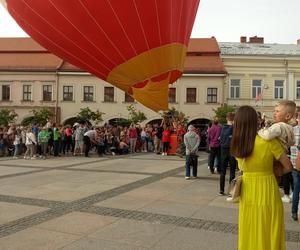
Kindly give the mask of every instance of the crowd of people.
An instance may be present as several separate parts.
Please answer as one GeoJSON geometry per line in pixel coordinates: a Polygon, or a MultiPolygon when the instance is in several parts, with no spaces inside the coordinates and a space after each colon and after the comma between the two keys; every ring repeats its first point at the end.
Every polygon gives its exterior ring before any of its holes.
{"type": "MultiPolygon", "coordinates": [[[[104,124],[104,126],[92,127],[89,123],[83,122],[77,122],[72,125],[58,126],[49,120],[45,126],[38,126],[35,124],[25,127],[13,125],[6,127],[0,127],[0,156],[10,156],[14,158],[19,158],[30,159],[56,157],[63,155],[84,156],[89,157],[91,152],[96,152],[99,156],[108,155],[125,154],[141,152],[154,152],[158,154],[167,155],[169,150],[171,134],[175,134],[178,138],[179,145],[182,145],[183,137],[186,130],[183,125],[168,125],[163,122],[160,124],[148,124],[145,126],[135,125],[125,126],[104,124]]],[[[183,151],[183,149],[179,147],[179,151],[183,151]]]]}

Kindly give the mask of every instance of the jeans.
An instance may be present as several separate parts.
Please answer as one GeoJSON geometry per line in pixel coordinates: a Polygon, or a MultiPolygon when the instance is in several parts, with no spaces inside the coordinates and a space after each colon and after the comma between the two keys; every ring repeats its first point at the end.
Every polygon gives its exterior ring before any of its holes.
{"type": "Polygon", "coordinates": [[[285,195],[289,195],[290,193],[290,191],[291,187],[293,191],[293,180],[292,173],[286,173],[288,174],[284,174],[282,177],[282,180],[284,193],[285,195]]]}
{"type": "Polygon", "coordinates": [[[220,185],[220,191],[223,192],[224,192],[225,182],[226,170],[229,164],[230,169],[230,173],[229,182],[231,182],[235,177],[236,166],[236,162],[235,158],[230,155],[230,149],[228,148],[221,148],[221,166],[220,185]]]}
{"type": "Polygon", "coordinates": [[[42,143],[40,144],[41,148],[41,156],[42,156],[46,157],[47,153],[48,143],[46,142],[44,143],[42,143]]]}
{"type": "Polygon", "coordinates": [[[192,166],[192,173],[193,177],[197,177],[198,158],[198,156],[196,155],[186,155],[186,177],[190,177],[190,166],[192,166]]]}
{"type": "Polygon", "coordinates": [[[54,140],[53,145],[53,150],[54,156],[58,156],[59,154],[59,145],[60,147],[59,142],[58,140],[54,140]]]}
{"type": "Polygon", "coordinates": [[[91,144],[90,138],[88,136],[84,136],[83,141],[84,139],[85,149],[85,157],[89,157],[88,156],[90,150],[91,144]]]}
{"type": "Polygon", "coordinates": [[[293,176],[294,188],[292,202],[292,214],[297,214],[298,212],[299,197],[300,189],[300,171],[293,169],[292,176],[293,176]]]}
{"type": "Polygon", "coordinates": [[[21,150],[21,144],[18,144],[14,145],[14,155],[12,156],[16,157],[20,154],[21,150]]]}
{"type": "Polygon", "coordinates": [[[211,173],[215,172],[214,171],[214,163],[216,157],[218,162],[217,168],[217,171],[220,172],[221,172],[220,165],[220,147],[211,147],[210,149],[209,164],[208,164],[210,168],[211,173]]]}

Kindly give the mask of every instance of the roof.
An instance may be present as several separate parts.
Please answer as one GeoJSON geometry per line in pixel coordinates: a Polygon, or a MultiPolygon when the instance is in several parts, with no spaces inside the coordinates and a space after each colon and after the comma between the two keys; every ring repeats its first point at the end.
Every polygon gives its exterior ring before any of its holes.
{"type": "Polygon", "coordinates": [[[210,38],[191,38],[188,47],[188,53],[193,52],[213,53],[220,53],[220,50],[217,42],[215,38],[214,37],[210,38]]]}
{"type": "Polygon", "coordinates": [[[211,73],[216,74],[222,74],[226,73],[223,63],[220,57],[221,56],[187,56],[186,59],[185,64],[184,73],[198,73],[207,74],[211,73]]]}
{"type": "MultiPolygon", "coordinates": [[[[0,38],[0,71],[57,71],[55,70],[64,71],[82,71],[82,70],[54,55],[38,44],[31,38],[0,38]]],[[[196,39],[191,39],[188,48],[184,71],[186,73],[196,73],[200,74],[203,73],[207,74],[224,73],[225,69],[220,57],[220,50],[217,42],[215,38],[198,38],[196,39]]]]}
{"type": "Polygon", "coordinates": [[[187,73],[201,73],[206,74],[212,73],[217,74],[222,73],[220,74],[226,73],[223,63],[220,56],[220,50],[216,40],[213,36],[212,38],[194,38],[190,39],[185,65],[184,72],[187,73]]]}
{"type": "Polygon", "coordinates": [[[48,51],[33,40],[34,39],[28,38],[1,38],[0,41],[0,52],[13,52],[11,51],[18,52],[48,52],[48,51]]]}
{"type": "Polygon", "coordinates": [[[300,56],[300,45],[294,44],[269,44],[247,43],[236,43],[224,42],[220,42],[219,45],[221,51],[221,55],[236,55],[259,56],[289,56],[291,57],[296,56],[300,56]]]}

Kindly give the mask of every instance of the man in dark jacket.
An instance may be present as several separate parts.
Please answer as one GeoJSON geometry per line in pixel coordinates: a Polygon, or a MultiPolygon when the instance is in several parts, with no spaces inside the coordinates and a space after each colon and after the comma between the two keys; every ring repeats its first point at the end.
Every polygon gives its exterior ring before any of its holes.
{"type": "Polygon", "coordinates": [[[227,124],[223,126],[221,131],[220,138],[221,158],[221,165],[220,186],[220,190],[219,195],[224,195],[225,178],[226,174],[226,170],[228,166],[228,162],[229,163],[230,171],[230,175],[229,182],[230,182],[235,178],[236,162],[235,158],[231,156],[230,151],[230,144],[232,136],[233,130],[234,113],[230,112],[226,115],[227,124]]]}

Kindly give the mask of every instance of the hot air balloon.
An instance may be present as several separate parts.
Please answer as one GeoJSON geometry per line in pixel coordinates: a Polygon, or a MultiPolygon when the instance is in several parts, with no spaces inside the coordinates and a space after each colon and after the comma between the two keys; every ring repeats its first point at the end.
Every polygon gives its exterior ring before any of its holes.
{"type": "Polygon", "coordinates": [[[91,73],[100,78],[125,91],[142,104],[155,111],[168,109],[168,86],[179,78],[182,74],[188,43],[200,0],[42,0],[0,0],[14,19],[30,36],[49,51],[76,66],[91,73]]]}

